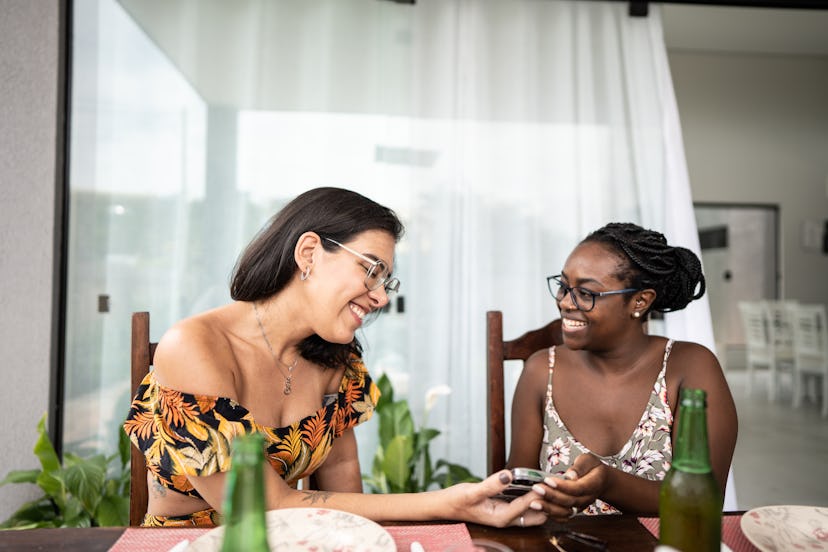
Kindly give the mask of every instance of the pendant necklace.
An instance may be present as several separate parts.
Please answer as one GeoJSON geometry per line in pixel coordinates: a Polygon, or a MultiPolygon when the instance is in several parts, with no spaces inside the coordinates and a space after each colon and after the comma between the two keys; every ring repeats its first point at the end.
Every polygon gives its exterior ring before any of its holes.
{"type": "Polygon", "coordinates": [[[301,355],[298,355],[292,364],[288,365],[282,362],[275,354],[267,336],[260,318],[257,306],[255,301],[253,301],[253,305],[255,316],[263,338],[270,353],[276,363],[277,368],[282,374],[285,379],[283,391],[284,395],[290,395],[292,391],[292,372],[297,365],[298,362],[301,355]],[[280,364],[286,366],[288,370],[287,375],[281,367],[280,364]]]}

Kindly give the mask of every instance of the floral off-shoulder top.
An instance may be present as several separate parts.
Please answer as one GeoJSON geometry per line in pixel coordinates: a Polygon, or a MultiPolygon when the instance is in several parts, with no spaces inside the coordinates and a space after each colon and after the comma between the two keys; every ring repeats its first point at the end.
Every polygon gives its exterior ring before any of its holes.
{"type": "Polygon", "coordinates": [[[298,480],[314,472],[325,461],[335,439],[351,428],[369,419],[380,396],[379,389],[371,379],[361,359],[353,357],[343,376],[337,395],[325,395],[321,408],[314,413],[286,427],[275,428],[259,425],[243,406],[229,398],[190,394],[164,387],[158,383],[152,371],[145,377],[138,389],[124,427],[132,442],[145,455],[148,471],[163,486],[186,495],[201,498],[186,476],[205,476],[229,470],[231,443],[235,436],[259,431],[265,438],[266,458],[273,469],[290,485],[295,487],[298,480]]]}

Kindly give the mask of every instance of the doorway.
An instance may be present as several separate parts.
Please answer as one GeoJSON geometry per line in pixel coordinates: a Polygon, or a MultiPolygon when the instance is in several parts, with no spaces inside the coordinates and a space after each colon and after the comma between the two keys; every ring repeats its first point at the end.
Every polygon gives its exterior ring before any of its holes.
{"type": "Polygon", "coordinates": [[[745,339],[738,306],[740,301],[770,300],[779,298],[779,263],[778,246],[779,240],[778,223],[779,219],[778,206],[769,205],[695,203],[694,208],[699,234],[703,267],[706,278],[714,335],[723,367],[743,367],[745,359],[745,339]]]}

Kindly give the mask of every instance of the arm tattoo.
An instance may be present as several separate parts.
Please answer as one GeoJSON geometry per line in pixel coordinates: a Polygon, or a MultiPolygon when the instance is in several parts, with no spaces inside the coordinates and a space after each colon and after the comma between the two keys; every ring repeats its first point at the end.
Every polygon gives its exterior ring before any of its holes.
{"type": "Polygon", "coordinates": [[[157,497],[162,498],[166,496],[167,490],[157,479],[153,479],[152,484],[152,488],[153,494],[157,497]]]}
{"type": "Polygon", "coordinates": [[[302,491],[304,496],[302,501],[312,504],[316,504],[319,502],[327,502],[327,501],[333,493],[326,491],[302,491]]]}

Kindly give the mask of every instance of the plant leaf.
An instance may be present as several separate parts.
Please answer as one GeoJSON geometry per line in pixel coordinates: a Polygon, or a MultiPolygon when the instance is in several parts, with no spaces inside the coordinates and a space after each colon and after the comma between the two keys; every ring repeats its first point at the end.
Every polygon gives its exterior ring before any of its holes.
{"type": "Polygon", "coordinates": [[[414,426],[410,410],[407,401],[403,400],[397,402],[389,403],[380,415],[379,434],[381,446],[387,447],[388,443],[396,436],[401,435],[412,437],[414,433],[414,426]]]}
{"type": "Polygon", "coordinates": [[[386,406],[394,401],[394,391],[390,380],[387,375],[388,374],[383,373],[377,382],[377,386],[379,387],[381,394],[380,398],[375,408],[378,412],[386,406]]]}
{"type": "Polygon", "coordinates": [[[396,434],[400,435],[413,436],[415,429],[413,420],[409,406],[407,401],[404,400],[392,403],[393,421],[396,434]]]}
{"type": "Polygon", "coordinates": [[[432,462],[428,446],[427,445],[419,451],[415,453],[419,459],[418,466],[418,481],[419,483],[417,492],[427,491],[433,482],[433,473],[432,462]]]}
{"type": "Polygon", "coordinates": [[[44,472],[51,473],[60,470],[60,461],[45,428],[46,414],[44,414],[39,421],[37,426],[38,438],[34,448],[34,453],[39,459],[44,472]]]}
{"type": "Polygon", "coordinates": [[[442,459],[437,462],[436,471],[440,471],[441,468],[447,468],[444,472],[434,477],[434,481],[438,483],[442,489],[461,482],[480,482],[481,478],[472,474],[467,468],[461,465],[451,463],[442,459]]]}
{"type": "Polygon", "coordinates": [[[81,502],[77,497],[70,495],[67,498],[65,507],[62,511],[62,520],[60,526],[63,527],[87,527],[91,526],[90,514],[85,511],[81,502]]]}
{"type": "Polygon", "coordinates": [[[55,526],[54,521],[57,516],[57,511],[54,503],[48,497],[44,496],[35,500],[25,503],[6,520],[0,525],[0,529],[27,528],[38,526],[55,526]]]}
{"type": "Polygon", "coordinates": [[[37,483],[37,477],[41,470],[35,469],[29,470],[11,470],[1,482],[0,480],[0,486],[10,483],[37,483]]]}
{"type": "Polygon", "coordinates": [[[127,466],[130,462],[131,442],[122,425],[119,429],[118,453],[120,458],[120,462],[122,470],[126,470],[127,466]]]}
{"type": "Polygon", "coordinates": [[[65,507],[66,495],[65,485],[63,480],[62,470],[57,470],[48,472],[42,471],[38,474],[36,482],[39,487],[43,490],[46,495],[54,501],[58,509],[62,511],[65,507]]]}
{"type": "Polygon", "coordinates": [[[107,494],[100,500],[94,516],[99,526],[127,526],[129,523],[129,498],[124,496],[107,494]]]}
{"type": "Polygon", "coordinates": [[[435,438],[440,435],[441,431],[431,428],[422,428],[416,435],[416,452],[419,453],[419,451],[424,449],[428,447],[429,442],[435,438]]]}
{"type": "Polygon", "coordinates": [[[405,489],[408,481],[411,475],[411,469],[410,462],[413,455],[413,443],[411,437],[407,435],[396,435],[389,443],[385,449],[385,453],[382,465],[382,470],[387,478],[393,492],[402,492],[401,489],[405,489]]]}
{"type": "Polygon", "coordinates": [[[64,471],[67,491],[78,499],[87,513],[92,514],[96,511],[98,503],[101,499],[106,478],[106,471],[102,465],[105,459],[102,455],[97,455],[87,459],[83,459],[72,456],[70,462],[68,453],[66,462],[70,464],[64,471]]]}

